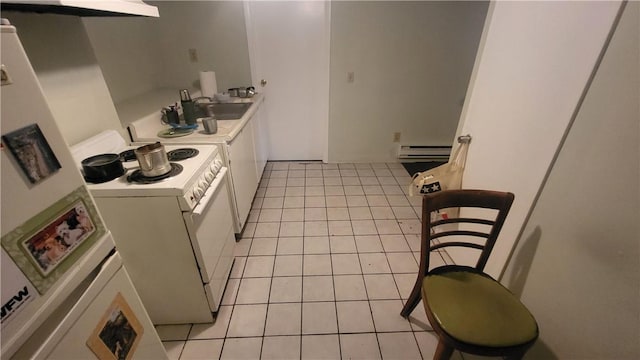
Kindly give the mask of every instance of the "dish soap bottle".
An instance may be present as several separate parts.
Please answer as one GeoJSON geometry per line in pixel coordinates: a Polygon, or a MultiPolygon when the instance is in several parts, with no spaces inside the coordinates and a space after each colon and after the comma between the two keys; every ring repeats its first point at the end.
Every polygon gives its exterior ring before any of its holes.
{"type": "Polygon", "coordinates": [[[188,89],[181,89],[180,92],[181,104],[183,111],[184,120],[187,125],[192,125],[196,123],[195,105],[190,96],[188,89]]]}

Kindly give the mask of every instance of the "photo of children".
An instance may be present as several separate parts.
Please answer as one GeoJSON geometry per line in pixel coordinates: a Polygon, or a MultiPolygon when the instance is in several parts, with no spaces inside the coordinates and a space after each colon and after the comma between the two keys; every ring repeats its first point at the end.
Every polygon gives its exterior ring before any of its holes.
{"type": "Polygon", "coordinates": [[[3,141],[11,151],[22,168],[24,173],[31,183],[36,183],[48,177],[61,168],[60,164],[40,129],[37,124],[33,124],[14,131],[2,136],[3,141]]]}
{"type": "Polygon", "coordinates": [[[55,220],[47,225],[33,236],[22,242],[22,246],[25,251],[33,260],[37,265],[36,268],[45,276],[50,273],[82,243],[87,238],[95,231],[95,227],[88,214],[85,206],[82,201],[78,201],[67,211],[60,216],[55,220]]]}

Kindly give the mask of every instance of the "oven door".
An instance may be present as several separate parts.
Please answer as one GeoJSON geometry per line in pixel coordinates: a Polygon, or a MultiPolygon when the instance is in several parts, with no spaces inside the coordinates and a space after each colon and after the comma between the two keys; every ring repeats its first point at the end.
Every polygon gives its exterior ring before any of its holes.
{"type": "Polygon", "coordinates": [[[227,176],[227,169],[223,167],[219,172],[193,211],[183,213],[184,220],[187,227],[204,286],[209,302],[212,311],[217,311],[227,279],[229,275],[233,259],[233,252],[235,244],[231,204],[229,196],[227,176]]]}

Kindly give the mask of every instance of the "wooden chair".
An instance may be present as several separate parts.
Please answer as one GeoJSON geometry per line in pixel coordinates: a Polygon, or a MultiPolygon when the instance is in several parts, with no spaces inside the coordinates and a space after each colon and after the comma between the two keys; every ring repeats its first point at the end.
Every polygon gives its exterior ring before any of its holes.
{"type": "Polygon", "coordinates": [[[511,193],[480,190],[449,190],[423,196],[422,215],[421,258],[417,282],[401,313],[402,317],[408,317],[422,297],[428,320],[440,339],[433,359],[449,359],[455,350],[486,356],[504,356],[508,358],[521,358],[538,337],[538,327],[534,318],[527,309],[512,293],[483,271],[515,196],[511,193]],[[475,267],[460,265],[443,265],[429,270],[430,252],[452,246],[481,250],[475,267]],[[450,208],[477,208],[469,211],[475,217],[442,219],[431,215],[450,208]]]}

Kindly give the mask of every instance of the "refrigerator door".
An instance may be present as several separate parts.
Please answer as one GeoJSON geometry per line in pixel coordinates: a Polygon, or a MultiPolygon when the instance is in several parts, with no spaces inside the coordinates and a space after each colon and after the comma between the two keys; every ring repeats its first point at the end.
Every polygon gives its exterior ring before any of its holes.
{"type": "MultiPolygon", "coordinates": [[[[13,26],[3,24],[0,28],[1,38],[1,82],[0,133],[2,140],[0,151],[0,200],[1,287],[0,358],[11,358],[18,349],[25,348],[23,344],[37,332],[36,343],[40,346],[46,338],[48,344],[56,344],[52,329],[61,326],[60,321],[74,315],[66,312],[80,305],[75,303],[82,291],[82,284],[99,277],[101,263],[114,251],[115,244],[93,200],[51,113],[42,90],[13,26]]],[[[153,354],[164,355],[164,350],[157,340],[157,336],[131,285],[123,281],[114,281],[113,289],[119,288],[144,330],[139,346],[141,351],[149,342],[153,354]]],[[[84,342],[75,342],[67,351],[82,353],[88,349],[84,342]]]]}
{"type": "Polygon", "coordinates": [[[143,359],[167,359],[167,355],[161,342],[126,271],[119,254],[115,253],[101,267],[94,278],[87,280],[77,293],[78,299],[74,299],[71,309],[58,312],[52,317],[61,316],[61,320],[51,322],[55,327],[45,325],[36,331],[15,354],[15,358],[52,359],[134,358],[143,359]]]}
{"type": "Polygon", "coordinates": [[[2,208],[2,235],[22,224],[39,212],[45,209],[62,197],[84,184],[84,180],[54,119],[39,83],[13,26],[1,26],[1,58],[3,75],[0,114],[2,142],[2,149],[0,156],[2,186],[1,190],[2,208]]]}
{"type": "Polygon", "coordinates": [[[1,349],[2,358],[10,356],[31,333],[40,326],[51,313],[64,302],[67,296],[105,259],[115,246],[98,212],[79,171],[50,111],[39,83],[13,26],[0,25],[2,76],[0,118],[2,145],[0,149],[1,184],[0,191],[0,212],[2,256],[2,296],[1,349]]]}
{"type": "Polygon", "coordinates": [[[73,268],[67,271],[44,295],[40,295],[27,278],[11,275],[21,271],[2,249],[2,291],[3,315],[10,316],[2,322],[1,341],[1,358],[9,358],[35,330],[42,326],[54,326],[51,317],[54,312],[69,305],[69,299],[86,278],[91,277],[91,273],[97,268],[108,253],[113,250],[113,240],[109,233],[98,239],[83,257],[72,264],[73,268]],[[15,292],[5,292],[7,284],[17,284],[14,288],[15,292]],[[7,304],[11,304],[12,313],[8,313],[7,304]],[[6,271],[8,267],[14,271],[6,271]]]}

